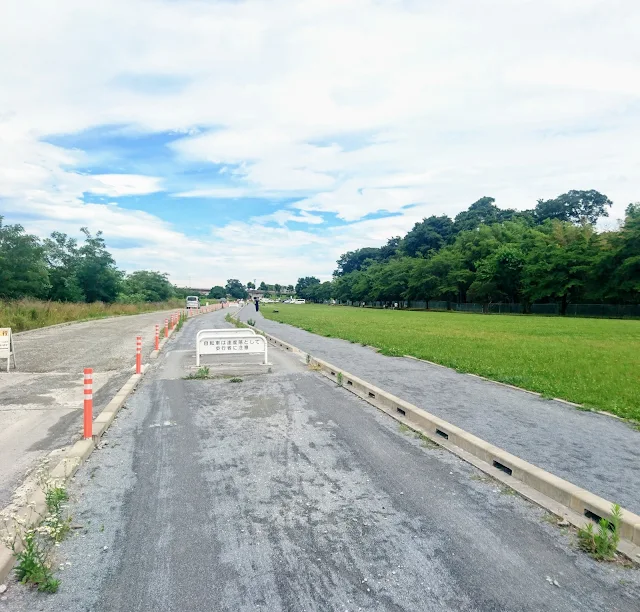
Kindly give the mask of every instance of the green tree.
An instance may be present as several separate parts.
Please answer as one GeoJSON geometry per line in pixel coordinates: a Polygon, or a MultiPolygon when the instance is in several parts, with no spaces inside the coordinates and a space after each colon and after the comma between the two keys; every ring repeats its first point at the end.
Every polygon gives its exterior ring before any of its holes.
{"type": "Polygon", "coordinates": [[[446,214],[441,216],[433,216],[426,218],[421,222],[415,224],[412,230],[406,234],[401,243],[402,250],[410,257],[425,256],[432,251],[436,251],[443,247],[449,240],[453,234],[454,223],[446,214]]]}
{"type": "Polygon", "coordinates": [[[561,314],[565,314],[569,303],[578,301],[583,297],[599,254],[599,239],[591,225],[578,227],[566,222],[551,221],[535,235],[523,269],[523,292],[529,301],[560,299],[561,303],[561,314]]]}
{"type": "Polygon", "coordinates": [[[280,294],[282,290],[282,285],[276,283],[274,286],[275,291],[277,295],[281,295],[280,294]]]}
{"type": "Polygon", "coordinates": [[[500,247],[493,253],[478,263],[474,281],[470,286],[467,295],[468,299],[481,302],[485,304],[504,300],[514,302],[518,299],[525,257],[517,245],[505,244],[500,247]]]}
{"type": "Polygon", "coordinates": [[[0,215],[0,297],[8,299],[27,297],[46,298],[50,288],[48,272],[44,255],[44,249],[37,237],[26,233],[21,225],[3,225],[3,217],[0,215]]]}
{"type": "Polygon", "coordinates": [[[83,227],[81,231],[85,236],[85,241],[78,251],[80,257],[77,274],[78,284],[85,296],[87,302],[101,301],[108,303],[114,302],[118,296],[123,274],[116,267],[114,259],[108,251],[100,230],[93,237],[87,228],[83,227]]]}
{"type": "Polygon", "coordinates": [[[597,284],[600,296],[606,300],[612,300],[617,302],[640,303],[640,203],[634,203],[627,206],[624,224],[619,232],[611,232],[605,235],[603,240],[604,245],[597,263],[597,284]]]}
{"type": "Polygon", "coordinates": [[[222,299],[226,297],[226,291],[224,287],[220,286],[213,286],[208,294],[208,298],[213,299],[222,299]]]}
{"type": "Polygon", "coordinates": [[[225,289],[227,295],[228,295],[235,299],[246,299],[248,296],[248,292],[242,284],[238,279],[228,279],[225,289]]]}
{"type": "Polygon", "coordinates": [[[608,197],[595,190],[572,190],[551,200],[539,200],[533,212],[537,223],[541,223],[547,220],[554,220],[579,224],[587,223],[595,224],[599,218],[608,216],[607,207],[611,207],[613,203],[608,197]]]}
{"type": "Polygon", "coordinates": [[[140,296],[144,302],[162,302],[167,300],[174,296],[173,288],[168,279],[168,274],[155,271],[140,270],[132,273],[124,279],[121,290],[123,295],[130,296],[140,296]]]}
{"type": "Polygon", "coordinates": [[[298,297],[305,299],[311,299],[311,295],[308,289],[314,285],[320,285],[320,280],[315,277],[302,277],[304,278],[299,278],[295,288],[295,292],[298,297]]]}
{"type": "Polygon", "coordinates": [[[252,282],[248,282],[246,286],[248,290],[249,289],[255,289],[255,284],[252,282]]]}
{"type": "Polygon", "coordinates": [[[81,302],[85,300],[85,296],[79,284],[77,276],[80,262],[80,256],[76,240],[60,232],[53,232],[50,238],[45,239],[44,243],[45,255],[48,267],[50,284],[48,299],[63,302],[81,302]]]}
{"type": "Polygon", "coordinates": [[[380,301],[389,302],[402,300],[406,297],[408,290],[409,280],[416,260],[406,257],[390,259],[387,263],[380,263],[374,264],[367,269],[367,272],[371,281],[371,297],[373,301],[380,301]]]}
{"type": "Polygon", "coordinates": [[[259,290],[262,291],[268,291],[268,285],[263,281],[262,281],[259,286],[259,290]]]}

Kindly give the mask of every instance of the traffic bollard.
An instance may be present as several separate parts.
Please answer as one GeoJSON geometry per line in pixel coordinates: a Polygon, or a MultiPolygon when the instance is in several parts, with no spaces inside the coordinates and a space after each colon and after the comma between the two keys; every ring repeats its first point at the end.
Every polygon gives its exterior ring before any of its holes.
{"type": "Polygon", "coordinates": [[[92,437],[93,401],[92,398],[92,392],[93,372],[92,368],[84,368],[84,435],[83,433],[85,439],[91,439],[92,437]]]}
{"type": "Polygon", "coordinates": [[[141,336],[137,336],[136,343],[136,374],[141,374],[141,350],[142,340],[141,336]]]}
{"type": "Polygon", "coordinates": [[[159,351],[159,324],[156,324],[155,327],[155,350],[158,351],[159,351]]]}

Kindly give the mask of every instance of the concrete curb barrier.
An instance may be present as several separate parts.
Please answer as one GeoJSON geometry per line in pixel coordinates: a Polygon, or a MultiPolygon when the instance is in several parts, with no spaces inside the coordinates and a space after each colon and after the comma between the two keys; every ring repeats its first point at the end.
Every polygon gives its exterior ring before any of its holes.
{"type": "MultiPolygon", "coordinates": [[[[128,398],[140,381],[148,367],[145,363],[141,374],[133,374],[107,405],[95,418],[93,422],[93,437],[88,439],[80,439],[67,451],[65,455],[49,473],[50,479],[62,484],[71,479],[81,465],[91,454],[95,448],[101,436],[105,433],[128,398]]],[[[21,507],[15,511],[26,520],[29,526],[35,526],[45,513],[46,507],[44,491],[38,485],[27,497],[21,507]]],[[[8,576],[14,565],[14,558],[12,553],[4,544],[0,543],[0,584],[8,576]]],[[[9,535],[15,535],[10,526],[9,535]]]]}
{"type": "MultiPolygon", "coordinates": [[[[611,502],[554,475],[509,453],[414,405],[363,380],[276,337],[243,323],[264,335],[272,345],[302,357],[325,376],[338,383],[338,374],[341,374],[341,386],[394,418],[426,436],[431,440],[504,483],[547,510],[567,520],[577,527],[582,527],[592,519],[610,518],[611,502]]],[[[640,562],[640,516],[622,508],[622,519],[620,527],[621,540],[618,550],[635,562],[640,562]]]]}

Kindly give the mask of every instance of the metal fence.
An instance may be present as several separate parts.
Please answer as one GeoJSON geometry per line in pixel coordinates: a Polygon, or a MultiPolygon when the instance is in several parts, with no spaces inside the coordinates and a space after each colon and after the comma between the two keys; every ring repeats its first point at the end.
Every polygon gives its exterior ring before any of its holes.
{"type": "MultiPolygon", "coordinates": [[[[343,302],[344,305],[374,308],[389,308],[450,311],[480,313],[501,314],[521,314],[525,312],[523,305],[518,303],[493,303],[484,305],[477,303],[461,303],[442,301],[399,300],[392,302],[343,302]]],[[[565,316],[612,318],[640,318],[640,305],[600,304],[568,304],[565,316]]],[[[541,315],[561,315],[561,303],[530,304],[527,313],[541,315]]]]}

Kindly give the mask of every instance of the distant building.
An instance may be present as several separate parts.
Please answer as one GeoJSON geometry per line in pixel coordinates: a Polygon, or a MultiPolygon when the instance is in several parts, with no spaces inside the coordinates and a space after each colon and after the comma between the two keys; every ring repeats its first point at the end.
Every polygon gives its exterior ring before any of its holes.
{"type": "Polygon", "coordinates": [[[248,292],[251,299],[253,299],[256,297],[260,298],[264,296],[265,292],[265,291],[254,289],[249,289],[248,292]]]}

